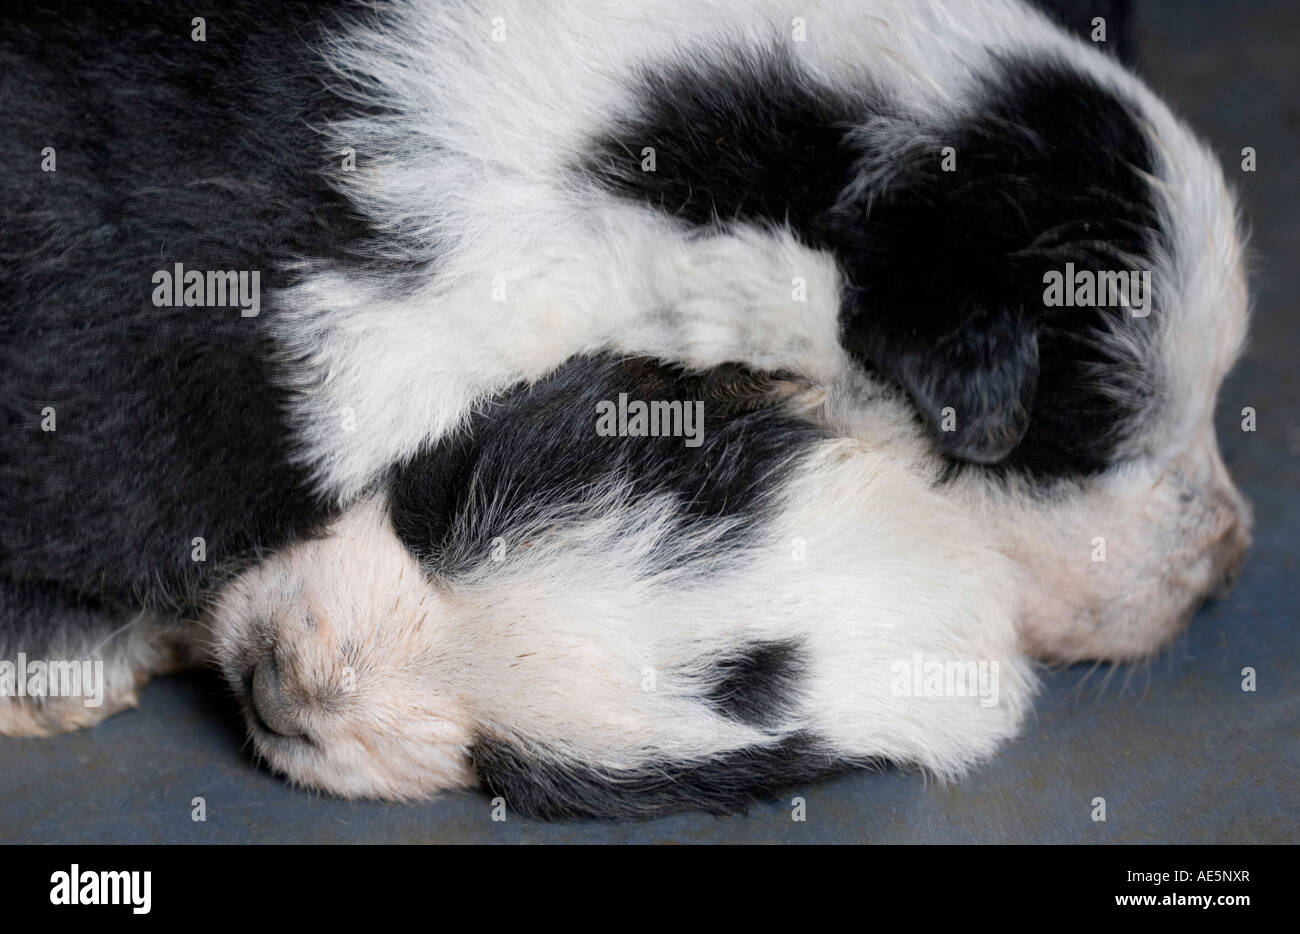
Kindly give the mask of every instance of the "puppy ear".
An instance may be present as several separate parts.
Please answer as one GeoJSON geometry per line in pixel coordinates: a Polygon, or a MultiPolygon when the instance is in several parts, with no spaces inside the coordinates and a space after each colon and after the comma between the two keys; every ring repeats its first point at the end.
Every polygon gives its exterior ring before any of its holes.
{"type": "Polygon", "coordinates": [[[818,217],[817,240],[830,245],[843,264],[847,286],[842,314],[844,345],[864,364],[889,374],[908,391],[942,451],[963,460],[989,464],[1010,456],[1027,433],[1061,446],[1075,443],[1054,426],[1078,426],[1078,419],[1061,418],[1062,408],[1107,411],[1109,386],[1073,394],[1076,386],[1095,385],[1107,364],[1105,346],[1121,312],[1117,309],[1048,302],[1046,272],[1151,269],[1162,226],[1151,182],[1158,169],[1138,105],[1068,64],[999,56],[968,111],[944,124],[911,132],[903,124],[891,136],[866,125],[853,139],[861,155],[857,188],[849,187],[834,208],[818,217]]]}
{"type": "Polygon", "coordinates": [[[940,452],[957,459],[982,464],[998,463],[1008,457],[1027,433],[1039,375],[1038,337],[1034,322],[1018,310],[988,309],[975,304],[950,317],[918,314],[907,327],[857,325],[848,332],[851,352],[895,380],[909,394],[940,452]]]}
{"type": "Polygon", "coordinates": [[[986,313],[981,311],[970,316],[962,328],[938,336],[931,346],[912,346],[885,363],[887,368],[912,397],[940,452],[957,459],[985,465],[1004,461],[1019,444],[1028,429],[1039,372],[1038,342],[1035,328],[1018,314],[1004,312],[986,313]]]}

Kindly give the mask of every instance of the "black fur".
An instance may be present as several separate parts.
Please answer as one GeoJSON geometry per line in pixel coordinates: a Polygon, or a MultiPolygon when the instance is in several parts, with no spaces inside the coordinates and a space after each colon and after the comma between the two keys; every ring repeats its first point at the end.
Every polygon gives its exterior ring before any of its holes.
{"type": "MultiPolygon", "coordinates": [[[[398,536],[431,574],[450,578],[483,564],[499,536],[514,548],[519,536],[545,522],[594,517],[593,492],[615,480],[624,482],[630,506],[653,496],[672,496],[683,523],[724,522],[730,525],[724,548],[741,547],[775,504],[771,496],[785,477],[789,464],[823,434],[816,426],[762,405],[763,382],[736,367],[695,376],[645,358],[577,357],[535,386],[520,388],[482,410],[457,439],[438,444],[395,472],[391,488],[393,523],[398,536]],[[704,403],[704,426],[701,446],[689,448],[681,437],[601,437],[596,433],[597,405],[622,393],[633,399],[704,403]]],[[[696,558],[681,540],[655,558],[664,567],[682,566],[696,558]]]]}
{"type": "Polygon", "coordinates": [[[374,237],[323,180],[326,154],[314,129],[339,113],[324,70],[309,49],[329,5],[296,0],[267,5],[237,1],[193,10],[165,2],[12,4],[0,16],[0,204],[0,434],[0,580],[39,579],[114,605],[165,602],[187,607],[226,561],[290,541],[329,517],[329,508],[312,496],[304,474],[292,465],[266,325],[276,312],[272,290],[290,283],[284,265],[301,256],[349,261],[352,244],[374,237]],[[261,278],[261,316],[242,318],[238,307],[154,307],[152,275],[179,262],[191,269],[259,271],[261,278]],[[192,15],[206,16],[206,42],[191,41],[192,15]],[[41,172],[42,147],[56,149],[57,171],[41,172]],[[57,431],[41,431],[42,407],[56,410],[57,431]],[[190,559],[195,537],[206,539],[206,563],[190,559]]]}
{"type": "Polygon", "coordinates": [[[560,757],[547,750],[500,737],[480,736],[469,751],[472,767],[491,795],[502,797],[510,809],[529,818],[553,821],[578,817],[644,819],[693,809],[719,815],[743,811],[756,800],[802,783],[809,783],[868,766],[870,762],[842,759],[826,752],[815,736],[792,734],[768,745],[752,746],[702,760],[650,762],[634,770],[606,769],[560,757]]]}
{"type": "Polygon", "coordinates": [[[812,86],[780,49],[765,55],[724,54],[639,76],[640,104],[594,142],[581,174],[623,196],[645,202],[693,227],[716,228],[736,223],[789,224],[803,241],[836,254],[848,281],[842,312],[845,346],[866,365],[884,371],[908,389],[945,455],[982,463],[1005,461],[1043,476],[1084,475],[1104,469],[1126,427],[1138,414],[1103,386],[1132,362],[1108,358],[1094,346],[1111,310],[1044,309],[1042,274],[1072,261],[1078,269],[1124,268],[1149,256],[1157,228],[1152,195],[1139,173],[1153,169],[1149,145],[1126,103],[1075,72],[1028,60],[1002,60],[969,115],[954,126],[924,125],[901,113],[878,91],[849,95],[842,89],[812,86]],[[860,159],[882,152],[881,126],[889,126],[917,140],[892,162],[887,185],[855,189],[860,159]],[[645,145],[657,149],[657,171],[642,172],[639,159],[645,145]],[[941,171],[942,146],[956,149],[957,170],[941,171]],[[956,412],[956,431],[944,430],[943,408],[956,412]]]}
{"type": "Polygon", "coordinates": [[[792,710],[805,668],[798,643],[788,640],[773,640],[745,645],[732,654],[718,658],[713,662],[712,685],[705,695],[705,699],[719,714],[740,722],[759,727],[773,727],[792,710]]]}

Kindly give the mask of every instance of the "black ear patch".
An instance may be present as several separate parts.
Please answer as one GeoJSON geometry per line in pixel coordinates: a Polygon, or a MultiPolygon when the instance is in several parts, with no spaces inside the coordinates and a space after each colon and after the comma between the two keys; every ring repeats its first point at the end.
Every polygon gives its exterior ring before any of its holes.
{"type": "Polygon", "coordinates": [[[1154,316],[1140,327],[1118,320],[1123,308],[1045,308],[1043,275],[1071,263],[1080,272],[1147,268],[1160,235],[1148,174],[1155,164],[1146,135],[1126,101],[1067,64],[1023,59],[996,60],[962,116],[946,120],[907,110],[878,89],[818,86],[779,48],[763,55],[723,51],[639,77],[642,92],[635,109],[594,140],[580,167],[582,177],[621,196],[641,200],[688,225],[718,229],[739,223],[789,225],[809,246],[834,252],[847,281],[841,309],[842,343],[858,361],[900,383],[914,400],[940,452],[960,461],[1008,464],[1041,475],[1076,475],[1105,469],[1141,401],[1113,389],[1137,363],[1125,351],[1134,341],[1108,342],[1104,337],[1118,325],[1149,334],[1154,316]],[[649,145],[658,153],[656,171],[642,171],[639,154],[649,145]],[[863,164],[876,167],[867,184],[863,164]]]}
{"type": "Polygon", "coordinates": [[[1000,463],[1014,451],[1028,432],[1039,373],[1037,330],[1017,312],[972,310],[965,325],[956,330],[926,336],[926,340],[906,340],[864,328],[855,345],[866,359],[889,360],[889,372],[908,391],[941,452],[955,459],[981,464],[1000,463]]]}
{"type": "Polygon", "coordinates": [[[957,459],[987,464],[1044,449],[1038,438],[1047,434],[1060,457],[1052,465],[1026,462],[1034,470],[1048,465],[1054,472],[1087,472],[1106,467],[1117,427],[1129,417],[1102,378],[1107,369],[1131,366],[1133,361],[1105,358],[1103,334],[1126,309],[1098,307],[1047,307],[1044,300],[1044,274],[1066,268],[1093,273],[1150,266],[1150,244],[1157,227],[1151,191],[1141,173],[1153,171],[1147,137],[1124,102],[1079,72],[1047,64],[1004,60],[970,116],[953,126],[922,129],[883,188],[831,209],[819,219],[854,285],[843,306],[845,346],[866,364],[886,372],[908,389],[940,450],[957,459]],[[1111,424],[1079,424],[1067,406],[1102,413],[1111,424]]]}

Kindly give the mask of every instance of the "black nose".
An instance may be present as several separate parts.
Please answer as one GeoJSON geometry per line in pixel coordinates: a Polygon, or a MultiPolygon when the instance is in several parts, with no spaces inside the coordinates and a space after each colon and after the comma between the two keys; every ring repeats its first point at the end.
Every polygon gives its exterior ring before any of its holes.
{"type": "Polygon", "coordinates": [[[254,711],[260,722],[268,731],[285,737],[302,736],[305,732],[298,722],[293,705],[284,692],[279,667],[272,655],[256,665],[251,682],[250,698],[254,711]]]}

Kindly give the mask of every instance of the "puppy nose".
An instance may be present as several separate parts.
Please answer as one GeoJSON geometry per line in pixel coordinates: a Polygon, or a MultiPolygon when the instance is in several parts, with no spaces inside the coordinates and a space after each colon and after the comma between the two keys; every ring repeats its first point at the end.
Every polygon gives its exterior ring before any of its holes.
{"type": "Polygon", "coordinates": [[[269,656],[256,666],[253,674],[250,693],[252,705],[262,725],[271,732],[284,736],[302,736],[305,732],[297,722],[294,709],[283,689],[280,670],[273,656],[269,656]]]}

